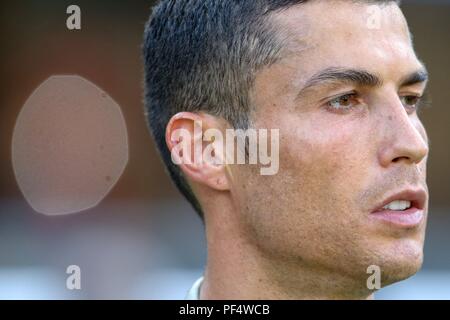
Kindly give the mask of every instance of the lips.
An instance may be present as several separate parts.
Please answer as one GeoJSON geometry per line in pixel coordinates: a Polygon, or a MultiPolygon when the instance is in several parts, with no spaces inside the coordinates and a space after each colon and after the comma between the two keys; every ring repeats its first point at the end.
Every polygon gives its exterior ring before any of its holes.
{"type": "Polygon", "coordinates": [[[420,209],[424,209],[425,203],[427,196],[426,190],[420,189],[415,191],[413,190],[407,190],[400,192],[388,197],[379,204],[375,208],[372,212],[373,213],[384,210],[383,208],[392,202],[396,200],[411,201],[411,206],[420,209]]]}
{"type": "Polygon", "coordinates": [[[393,226],[403,228],[413,228],[419,226],[424,219],[424,210],[427,198],[427,192],[423,189],[407,189],[392,195],[386,198],[371,211],[371,216],[393,226]],[[403,207],[398,205],[403,203],[403,207]],[[408,205],[405,209],[406,202],[408,205]]]}

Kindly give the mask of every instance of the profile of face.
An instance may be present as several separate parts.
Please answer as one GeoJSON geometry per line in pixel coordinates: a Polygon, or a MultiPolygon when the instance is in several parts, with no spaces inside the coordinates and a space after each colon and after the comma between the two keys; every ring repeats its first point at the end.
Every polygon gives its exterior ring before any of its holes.
{"type": "Polygon", "coordinates": [[[267,256],[277,261],[284,261],[286,267],[290,263],[347,276],[356,286],[366,287],[367,268],[372,265],[380,266],[383,286],[406,278],[417,272],[422,263],[428,196],[426,181],[426,164],[428,152],[427,134],[417,114],[418,102],[426,87],[426,71],[414,52],[406,20],[397,4],[374,5],[380,18],[378,27],[370,27],[371,4],[348,1],[312,1],[275,14],[274,20],[290,41],[282,59],[258,73],[252,95],[255,108],[251,116],[253,128],[280,128],[280,166],[278,174],[263,177],[255,166],[231,166],[231,189],[246,236],[267,256]],[[381,209],[390,203],[392,207],[381,209]]]}
{"type": "MultiPolygon", "coordinates": [[[[347,1],[324,1],[316,0],[274,13],[271,18],[285,44],[280,59],[258,71],[250,95],[253,108],[249,116],[252,129],[279,129],[279,169],[275,175],[260,175],[262,165],[197,166],[181,165],[183,172],[189,179],[204,209],[208,244],[208,273],[214,280],[206,281],[205,292],[213,292],[216,281],[216,292],[223,292],[226,281],[220,283],[217,276],[227,274],[224,269],[227,265],[230,277],[237,278],[236,267],[247,272],[241,277],[240,292],[244,292],[244,282],[255,276],[261,285],[262,274],[270,274],[270,282],[274,287],[294,288],[297,293],[289,296],[298,297],[303,285],[317,291],[316,297],[324,297],[323,292],[330,291],[331,280],[335,296],[369,297],[371,293],[367,287],[368,271],[374,265],[381,271],[381,286],[405,279],[418,271],[423,261],[423,248],[428,206],[428,192],[426,182],[426,164],[428,153],[428,138],[417,112],[427,83],[427,72],[415,54],[406,21],[398,5],[393,2],[378,3],[347,1]],[[300,277],[301,273],[315,276],[300,277]]],[[[201,118],[209,127],[224,126],[212,116],[183,113],[172,118],[165,135],[169,148],[175,147],[169,135],[175,129],[183,127],[192,131],[192,119],[201,118]]]]}

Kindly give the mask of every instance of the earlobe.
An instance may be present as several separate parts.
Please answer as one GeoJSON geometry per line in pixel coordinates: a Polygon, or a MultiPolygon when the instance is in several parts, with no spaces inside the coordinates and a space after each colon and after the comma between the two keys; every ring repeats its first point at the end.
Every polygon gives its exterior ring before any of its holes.
{"type": "Polygon", "coordinates": [[[229,190],[229,185],[228,180],[225,174],[224,173],[224,166],[218,167],[216,165],[216,172],[210,171],[208,175],[207,181],[207,185],[208,185],[212,188],[220,191],[224,191],[229,190]]]}

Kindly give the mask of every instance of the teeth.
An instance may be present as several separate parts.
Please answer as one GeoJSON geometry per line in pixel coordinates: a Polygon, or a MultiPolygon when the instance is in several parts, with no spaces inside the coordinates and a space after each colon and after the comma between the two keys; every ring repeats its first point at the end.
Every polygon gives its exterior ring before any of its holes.
{"type": "Polygon", "coordinates": [[[411,207],[411,203],[410,201],[402,200],[396,200],[383,207],[383,209],[393,210],[397,211],[401,211],[407,209],[411,207]]]}

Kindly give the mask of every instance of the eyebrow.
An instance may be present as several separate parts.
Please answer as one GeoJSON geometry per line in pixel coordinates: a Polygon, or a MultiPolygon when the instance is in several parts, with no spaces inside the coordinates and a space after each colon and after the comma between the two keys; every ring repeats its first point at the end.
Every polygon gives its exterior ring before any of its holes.
{"type": "Polygon", "coordinates": [[[429,77],[427,70],[423,67],[419,70],[410,74],[403,78],[401,82],[401,86],[410,86],[415,84],[422,83],[428,81],[429,77]]]}
{"type": "MultiPolygon", "coordinates": [[[[327,83],[350,83],[360,86],[379,87],[384,83],[379,76],[368,71],[357,69],[350,69],[330,67],[332,68],[327,68],[311,77],[300,91],[298,95],[299,97],[305,91],[313,87],[327,83]]],[[[401,87],[414,85],[414,84],[426,82],[428,79],[428,73],[424,66],[422,68],[404,77],[401,81],[401,87]]]]}

